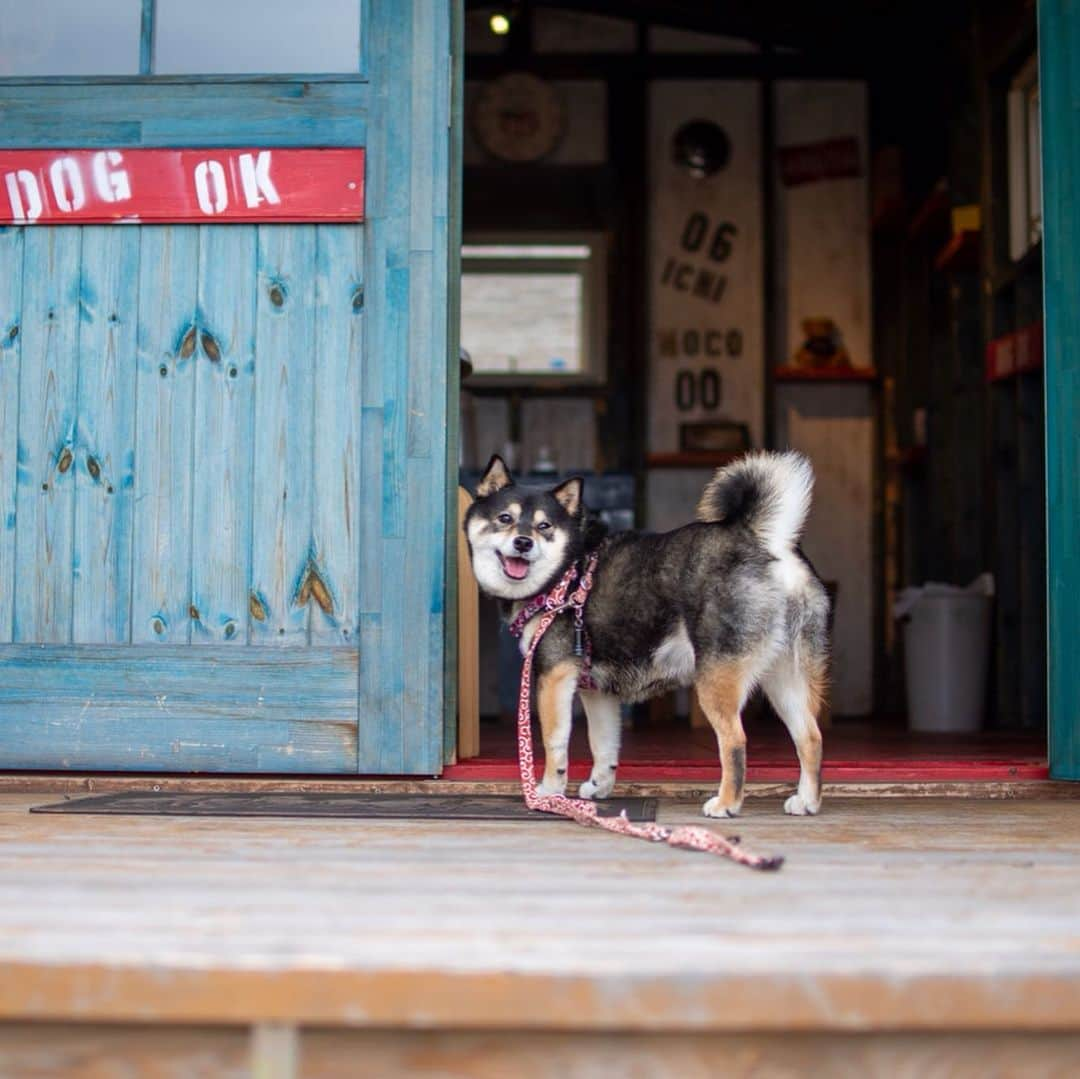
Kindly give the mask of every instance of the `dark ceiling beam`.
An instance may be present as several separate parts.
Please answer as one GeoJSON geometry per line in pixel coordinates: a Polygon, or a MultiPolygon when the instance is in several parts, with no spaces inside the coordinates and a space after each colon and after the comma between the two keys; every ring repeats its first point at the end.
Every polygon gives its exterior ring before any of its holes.
{"type": "MultiPolygon", "coordinates": [[[[545,7],[623,19],[676,29],[736,37],[809,52],[823,52],[834,58],[857,52],[868,67],[906,47],[917,53],[919,39],[924,40],[928,27],[934,27],[935,33],[966,9],[965,3],[948,0],[848,0],[831,0],[813,5],[802,0],[716,0],[709,2],[682,0],[529,0],[524,7],[545,7]]],[[[466,8],[489,8],[498,5],[498,0],[466,0],[466,8]]]]}

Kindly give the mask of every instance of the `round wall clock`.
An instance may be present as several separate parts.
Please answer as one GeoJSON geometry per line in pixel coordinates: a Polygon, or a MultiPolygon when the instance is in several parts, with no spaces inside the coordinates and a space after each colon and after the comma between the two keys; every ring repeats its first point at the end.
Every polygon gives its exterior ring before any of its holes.
{"type": "Polygon", "coordinates": [[[503,161],[521,163],[537,161],[552,152],[559,143],[565,131],[565,111],[561,97],[555,87],[531,74],[517,73],[503,76],[484,85],[478,93],[472,108],[472,126],[477,139],[486,151],[503,161]]]}

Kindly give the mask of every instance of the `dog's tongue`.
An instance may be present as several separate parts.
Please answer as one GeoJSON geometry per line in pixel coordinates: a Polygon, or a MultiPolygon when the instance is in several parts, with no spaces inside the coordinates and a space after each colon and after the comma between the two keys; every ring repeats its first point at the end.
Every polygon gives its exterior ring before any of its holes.
{"type": "Polygon", "coordinates": [[[529,564],[525,559],[509,556],[504,558],[504,567],[507,573],[511,578],[521,580],[528,574],[529,564]]]}

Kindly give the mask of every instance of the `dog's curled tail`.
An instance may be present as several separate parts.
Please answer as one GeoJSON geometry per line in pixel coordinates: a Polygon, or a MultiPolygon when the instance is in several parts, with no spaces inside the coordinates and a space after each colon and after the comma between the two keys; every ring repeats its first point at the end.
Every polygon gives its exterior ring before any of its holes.
{"type": "Polygon", "coordinates": [[[718,470],[703,492],[697,511],[699,521],[746,526],[770,553],[779,558],[793,549],[802,531],[809,510],[814,477],[810,462],[800,453],[790,451],[782,453],[760,452],[749,454],[718,470]]]}

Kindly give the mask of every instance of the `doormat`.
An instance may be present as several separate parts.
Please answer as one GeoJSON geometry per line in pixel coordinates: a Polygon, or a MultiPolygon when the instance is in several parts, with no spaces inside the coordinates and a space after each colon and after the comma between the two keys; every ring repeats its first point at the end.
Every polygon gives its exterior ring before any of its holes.
{"type": "MultiPolygon", "coordinates": [[[[340,793],[238,792],[203,794],[153,792],[125,792],[79,798],[30,808],[32,813],[214,817],[236,817],[487,820],[550,822],[560,818],[528,809],[519,795],[486,795],[356,794],[340,793]]],[[[597,803],[600,816],[617,816],[624,811],[630,821],[655,821],[657,799],[641,797],[607,799],[597,803]]]]}

